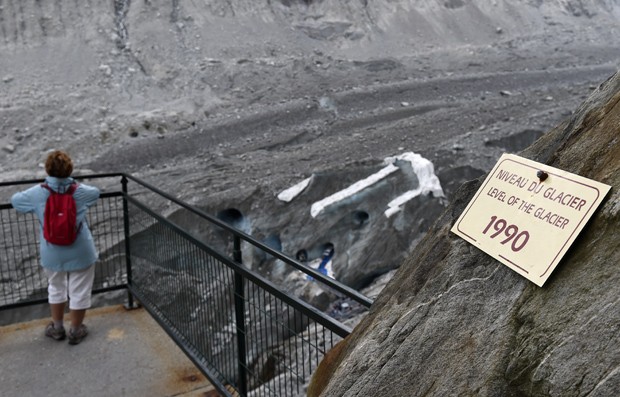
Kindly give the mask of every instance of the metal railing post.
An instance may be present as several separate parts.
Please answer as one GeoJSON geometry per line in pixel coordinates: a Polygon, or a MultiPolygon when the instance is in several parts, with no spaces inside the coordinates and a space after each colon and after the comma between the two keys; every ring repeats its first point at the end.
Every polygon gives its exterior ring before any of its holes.
{"type": "MultiPolygon", "coordinates": [[[[238,388],[241,396],[247,396],[248,389],[247,384],[246,342],[245,315],[245,302],[244,279],[240,272],[235,272],[235,313],[237,328],[237,347],[238,353],[237,357],[238,365],[238,388]]],[[[239,236],[235,235],[234,240],[233,257],[235,262],[242,264],[241,249],[241,240],[239,236]]]]}
{"type": "MultiPolygon", "coordinates": [[[[127,198],[128,192],[127,186],[128,184],[128,180],[124,174],[121,179],[123,198],[123,210],[124,232],[125,245],[126,267],[127,287],[131,284],[132,276],[131,270],[132,270],[131,262],[130,247],[130,240],[129,217],[128,202],[127,198]]],[[[125,307],[128,309],[133,309],[136,307],[134,303],[134,298],[129,288],[127,288],[127,292],[128,299],[127,303],[125,307]]]]}

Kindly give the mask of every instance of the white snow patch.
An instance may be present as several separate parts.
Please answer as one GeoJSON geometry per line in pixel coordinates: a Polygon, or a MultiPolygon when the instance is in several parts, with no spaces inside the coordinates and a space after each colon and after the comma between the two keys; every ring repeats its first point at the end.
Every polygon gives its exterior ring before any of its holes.
{"type": "Polygon", "coordinates": [[[388,208],[384,213],[387,218],[401,210],[401,206],[408,201],[419,195],[432,193],[434,197],[445,197],[439,180],[434,171],[434,167],[432,163],[420,155],[412,152],[406,152],[399,156],[386,158],[385,161],[391,163],[397,160],[409,161],[419,181],[419,185],[417,188],[404,193],[388,203],[388,208]]]}
{"type": "Polygon", "coordinates": [[[312,217],[316,217],[322,210],[328,206],[343,200],[355,194],[377,182],[385,178],[385,177],[400,169],[392,164],[390,164],[378,172],[364,179],[357,182],[345,189],[333,194],[330,196],[314,203],[311,207],[311,213],[312,217]]]}
{"type": "MultiPolygon", "coordinates": [[[[355,183],[347,188],[319,201],[314,203],[311,207],[311,216],[315,217],[322,212],[325,208],[349,197],[378,182],[399,169],[394,163],[397,161],[407,161],[411,163],[412,168],[418,179],[419,185],[416,189],[411,190],[399,196],[388,203],[388,208],[384,213],[387,218],[401,210],[403,204],[417,196],[424,194],[432,193],[434,197],[445,197],[439,180],[434,172],[434,167],[432,163],[420,155],[412,152],[407,152],[398,156],[385,158],[384,162],[388,165],[378,172],[366,178],[355,183]]],[[[294,192],[296,187],[302,185],[305,181],[281,193],[279,197],[290,190],[294,192]]]]}
{"type": "Polygon", "coordinates": [[[285,190],[278,194],[277,198],[282,201],[286,202],[290,202],[296,197],[308,186],[312,179],[312,177],[310,177],[285,190]]]}

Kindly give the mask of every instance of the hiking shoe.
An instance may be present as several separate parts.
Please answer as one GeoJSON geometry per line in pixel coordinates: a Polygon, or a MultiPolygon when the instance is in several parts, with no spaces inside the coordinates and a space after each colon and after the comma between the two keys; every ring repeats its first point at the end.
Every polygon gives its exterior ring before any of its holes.
{"type": "Polygon", "coordinates": [[[78,344],[88,335],[88,331],[87,327],[83,324],[76,329],[71,328],[69,332],[68,339],[69,337],[69,344],[73,345],[77,345],[78,344]]]}
{"type": "Polygon", "coordinates": [[[51,322],[46,326],[45,331],[45,336],[53,339],[59,341],[64,340],[66,336],[66,332],[64,328],[56,329],[53,322],[51,322]]]}

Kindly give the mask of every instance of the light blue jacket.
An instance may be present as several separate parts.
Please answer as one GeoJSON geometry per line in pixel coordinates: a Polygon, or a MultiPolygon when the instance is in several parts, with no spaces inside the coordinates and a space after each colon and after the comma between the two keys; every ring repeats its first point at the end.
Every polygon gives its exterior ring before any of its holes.
{"type": "MultiPolygon", "coordinates": [[[[40,221],[40,252],[42,266],[53,271],[74,271],[84,269],[95,263],[98,259],[98,255],[91,232],[85,219],[86,213],[89,207],[96,203],[100,193],[98,188],[80,183],[74,194],[77,213],[77,223],[82,224],[76,240],[72,245],[68,246],[53,245],[44,239],[42,226],[44,218],[44,212],[47,199],[51,193],[38,184],[24,191],[13,195],[11,201],[13,206],[18,212],[35,214],[40,221]]],[[[47,177],[46,182],[52,190],[63,193],[74,182],[73,178],[63,178],[47,177]]]]}

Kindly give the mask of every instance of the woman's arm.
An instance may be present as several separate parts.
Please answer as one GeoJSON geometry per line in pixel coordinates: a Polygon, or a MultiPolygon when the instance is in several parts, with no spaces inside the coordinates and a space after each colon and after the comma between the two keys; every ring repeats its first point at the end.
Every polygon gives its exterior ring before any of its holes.
{"type": "Polygon", "coordinates": [[[12,196],[11,201],[13,207],[19,212],[23,213],[34,212],[35,208],[32,198],[33,193],[33,189],[41,189],[41,186],[34,186],[24,191],[16,193],[12,196]]]}
{"type": "Polygon", "coordinates": [[[95,204],[100,195],[100,190],[96,187],[84,184],[80,184],[74,194],[74,198],[84,203],[87,208],[95,204]]]}

